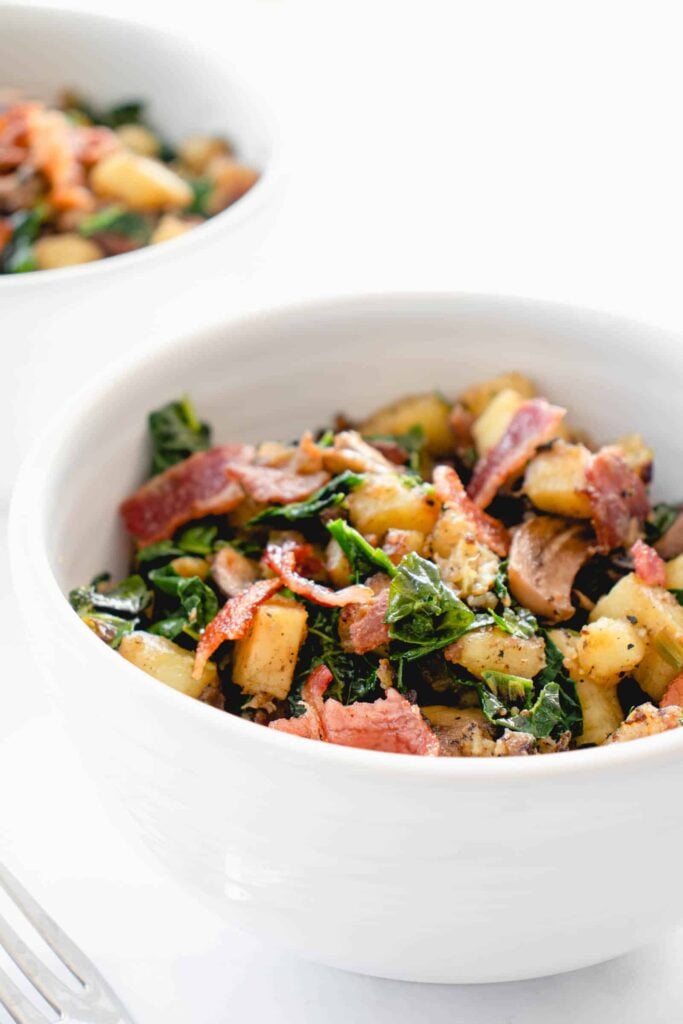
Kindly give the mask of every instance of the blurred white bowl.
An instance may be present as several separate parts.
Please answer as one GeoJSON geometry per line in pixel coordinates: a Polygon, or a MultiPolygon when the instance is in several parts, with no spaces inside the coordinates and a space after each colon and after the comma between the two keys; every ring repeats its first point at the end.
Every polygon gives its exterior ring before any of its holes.
{"type": "Polygon", "coordinates": [[[499,759],[430,759],[341,748],[276,733],[192,701],[139,672],[96,639],[71,611],[63,593],[105,567],[123,574],[129,548],[117,518],[117,503],[142,480],[148,461],[144,438],[146,412],[183,390],[190,393],[220,439],[290,438],[306,426],[322,424],[338,409],[357,415],[396,395],[437,385],[450,395],[493,372],[514,368],[530,374],[551,398],[569,404],[573,421],[604,440],[638,429],[656,448],[658,491],[679,499],[682,346],[654,329],[579,310],[516,300],[440,295],[388,295],[274,310],[183,339],[128,363],[101,380],[44,434],[24,466],[14,497],[10,535],[14,582],[31,635],[31,646],[91,775],[128,835],[136,836],[180,882],[205,898],[217,912],[310,958],[357,971],[420,981],[479,982],[539,976],[593,964],[644,944],[683,919],[683,888],[677,883],[683,834],[683,730],[613,747],[535,758],[499,759]]]}
{"type": "MultiPolygon", "coordinates": [[[[181,238],[81,267],[0,277],[0,313],[2,317],[2,370],[0,402],[0,502],[10,486],[22,453],[48,416],[90,376],[127,350],[142,346],[152,337],[177,328],[179,313],[187,322],[194,288],[213,276],[218,293],[228,293],[250,274],[273,215],[280,149],[275,124],[255,88],[240,81],[228,62],[178,36],[131,22],[81,12],[3,4],[0,8],[0,88],[13,87],[51,101],[66,87],[103,106],[133,98],[146,102],[150,119],[170,142],[178,142],[192,134],[217,133],[233,140],[239,155],[262,172],[257,184],[233,206],[181,238]]],[[[202,322],[200,288],[194,316],[202,322]]]]}

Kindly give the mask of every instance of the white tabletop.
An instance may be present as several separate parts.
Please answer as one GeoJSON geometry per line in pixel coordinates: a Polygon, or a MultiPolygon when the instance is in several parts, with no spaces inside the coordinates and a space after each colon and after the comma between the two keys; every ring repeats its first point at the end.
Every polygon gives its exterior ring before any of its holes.
{"type": "MultiPolygon", "coordinates": [[[[116,11],[170,24],[230,47],[275,96],[292,160],[285,202],[254,278],[237,294],[226,296],[217,273],[193,285],[173,303],[175,329],[259,302],[360,287],[444,287],[535,295],[606,307],[680,328],[683,322],[679,245],[683,227],[680,110],[683,81],[674,4],[584,3],[381,3],[307,4],[286,0],[221,3],[220,15],[204,0],[189,5],[118,0],[116,11]]],[[[556,978],[517,984],[472,987],[418,986],[358,977],[301,962],[229,928],[159,874],[112,829],[57,720],[43,702],[30,659],[21,646],[3,548],[0,558],[0,652],[4,666],[0,718],[0,855],[96,961],[141,1024],[225,1024],[243,1021],[308,1024],[465,1021],[469,1024],[542,1024],[600,1020],[606,1024],[669,1024],[679,1017],[683,932],[619,961],[556,978]]],[[[79,5],[107,10],[104,0],[79,5]]]]}

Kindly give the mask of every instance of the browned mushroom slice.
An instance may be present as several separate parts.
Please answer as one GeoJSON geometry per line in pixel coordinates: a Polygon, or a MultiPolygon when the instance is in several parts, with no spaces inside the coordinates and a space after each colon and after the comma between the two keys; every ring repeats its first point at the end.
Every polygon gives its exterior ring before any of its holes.
{"type": "Polygon", "coordinates": [[[575,613],[570,599],[574,579],[579,569],[592,554],[594,549],[582,525],[577,523],[570,524],[564,519],[548,516],[540,516],[528,520],[514,531],[509,558],[509,578],[510,590],[517,601],[535,614],[556,622],[566,620],[575,613]]]}
{"type": "Polygon", "coordinates": [[[676,557],[683,552],[683,512],[680,512],[671,526],[654,545],[657,552],[661,557],[667,560],[676,557]]]}

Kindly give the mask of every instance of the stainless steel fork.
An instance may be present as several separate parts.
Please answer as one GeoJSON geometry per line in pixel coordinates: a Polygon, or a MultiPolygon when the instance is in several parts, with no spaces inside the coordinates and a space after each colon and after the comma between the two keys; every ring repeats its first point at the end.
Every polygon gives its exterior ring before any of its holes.
{"type": "MultiPolygon", "coordinates": [[[[132,1020],[112,990],[94,966],[2,864],[0,864],[0,884],[25,917],[76,979],[77,988],[72,989],[58,978],[29,948],[6,921],[0,915],[0,945],[12,959],[32,986],[54,1010],[63,1024],[133,1024],[132,1020]]],[[[0,1002],[17,1024],[45,1024],[47,1018],[0,967],[0,1002]]]]}

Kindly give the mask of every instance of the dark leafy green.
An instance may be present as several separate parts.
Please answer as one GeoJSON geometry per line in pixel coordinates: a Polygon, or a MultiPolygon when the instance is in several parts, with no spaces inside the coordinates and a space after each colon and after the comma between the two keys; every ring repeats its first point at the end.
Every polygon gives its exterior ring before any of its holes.
{"type": "Polygon", "coordinates": [[[211,433],[209,426],[198,419],[193,405],[186,395],[179,400],[172,402],[151,413],[148,422],[153,452],[151,474],[157,474],[197,452],[206,450],[210,447],[211,433]]]}
{"type": "Polygon", "coordinates": [[[683,605],[683,589],[671,589],[669,593],[672,593],[676,599],[679,605],[683,605]]]}
{"type": "Polygon", "coordinates": [[[412,552],[403,557],[390,586],[388,610],[386,620],[390,627],[390,637],[402,644],[391,656],[408,660],[413,660],[452,643],[470,628],[475,620],[475,615],[442,580],[437,565],[412,552]]]}
{"type": "Polygon", "coordinates": [[[405,450],[408,456],[407,463],[412,472],[419,474],[420,470],[420,461],[425,442],[424,430],[418,423],[404,433],[393,435],[365,435],[365,439],[370,443],[379,442],[395,443],[405,450]]]}
{"type": "Polygon", "coordinates": [[[547,632],[544,632],[546,666],[535,678],[536,687],[541,690],[551,682],[557,683],[560,691],[560,702],[565,715],[565,728],[570,730],[574,736],[579,736],[583,730],[583,715],[575,684],[566,671],[562,654],[547,632]]]}
{"type": "Polygon", "coordinates": [[[195,179],[189,183],[192,189],[193,194],[193,198],[191,202],[187,207],[185,211],[187,214],[208,217],[210,214],[207,205],[212,193],[214,187],[212,182],[207,179],[195,179]]]}
{"type": "Polygon", "coordinates": [[[352,527],[343,519],[339,519],[326,523],[326,528],[339,545],[346,556],[357,579],[366,577],[378,569],[392,577],[396,575],[397,570],[395,566],[384,552],[370,544],[356,529],[352,527]]]}
{"type": "Polygon", "coordinates": [[[511,731],[528,733],[537,738],[546,738],[568,730],[567,718],[561,702],[561,692],[557,683],[552,682],[545,685],[534,702],[521,711],[512,710],[485,686],[480,686],[479,690],[482,710],[491,724],[511,731]]]}
{"type": "Polygon", "coordinates": [[[89,586],[76,588],[69,593],[69,600],[72,606],[78,611],[88,608],[115,613],[126,616],[132,616],[137,615],[146,608],[152,599],[152,595],[141,576],[134,574],[125,579],[115,586],[102,590],[98,589],[97,582],[93,581],[89,586]]]}
{"type": "Polygon", "coordinates": [[[20,210],[12,214],[9,218],[12,234],[10,241],[4,247],[0,257],[2,261],[2,272],[7,273],[23,273],[37,270],[37,263],[34,251],[34,245],[47,212],[42,206],[29,210],[20,210]]]}
{"type": "Polygon", "coordinates": [[[176,540],[165,540],[152,544],[140,549],[137,553],[136,558],[139,565],[147,564],[165,558],[173,558],[188,554],[192,555],[203,556],[211,554],[221,542],[216,542],[217,526],[201,526],[188,527],[176,540]]]}
{"type": "Polygon", "coordinates": [[[134,630],[139,621],[138,616],[150,603],[152,596],[143,579],[137,575],[129,576],[114,587],[104,590],[98,589],[100,585],[108,579],[108,574],[99,574],[90,585],[73,589],[69,595],[69,601],[83,621],[102,639],[114,648],[118,647],[124,635],[134,630]]]}
{"type": "Polygon", "coordinates": [[[518,706],[524,708],[528,706],[530,699],[533,695],[533,681],[527,678],[492,670],[482,672],[483,678],[491,692],[508,706],[518,706]]]}
{"type": "Polygon", "coordinates": [[[216,593],[197,576],[187,577],[180,576],[170,564],[153,570],[149,573],[150,580],[163,594],[177,598],[177,605],[169,610],[167,616],[150,627],[151,632],[160,634],[170,639],[175,639],[180,633],[185,633],[196,640],[201,632],[217,614],[219,605],[216,593]]]}
{"type": "Polygon", "coordinates": [[[152,231],[151,221],[143,215],[128,211],[122,207],[114,205],[104,208],[90,215],[81,222],[78,229],[80,234],[86,237],[91,237],[103,232],[112,232],[130,239],[140,246],[148,244],[152,231]]]}
{"type": "Polygon", "coordinates": [[[503,560],[499,565],[492,589],[503,606],[503,612],[490,611],[490,616],[498,627],[511,635],[522,638],[532,637],[538,630],[537,620],[529,610],[515,603],[510,594],[508,584],[508,560],[503,560]]]}
{"type": "Polygon", "coordinates": [[[345,704],[373,699],[379,695],[380,689],[377,678],[378,659],[370,655],[360,656],[344,651],[341,645],[339,634],[340,609],[332,609],[305,602],[308,612],[308,636],[298,658],[296,679],[290,695],[290,705],[295,714],[301,714],[303,710],[301,703],[301,689],[312,670],[324,663],[333,674],[333,680],[328,689],[326,696],[333,697],[345,704]]]}
{"type": "Polygon", "coordinates": [[[681,506],[667,503],[658,503],[653,508],[645,524],[646,539],[651,544],[655,542],[673,525],[681,510],[681,506]]]}
{"type": "Polygon", "coordinates": [[[305,501],[297,502],[282,506],[270,506],[251,519],[247,525],[251,526],[266,522],[290,522],[301,521],[316,518],[320,512],[326,509],[342,505],[348,493],[361,483],[363,479],[362,475],[347,470],[332,479],[305,501]]]}

